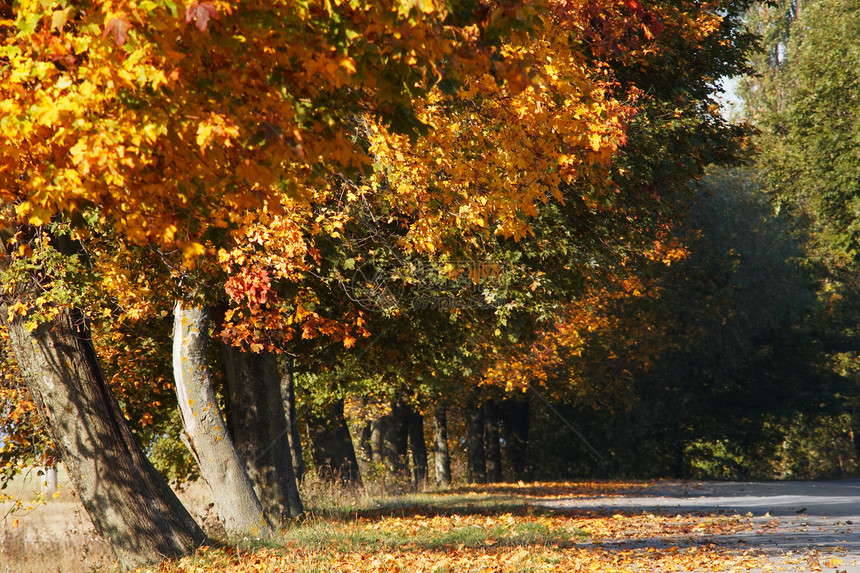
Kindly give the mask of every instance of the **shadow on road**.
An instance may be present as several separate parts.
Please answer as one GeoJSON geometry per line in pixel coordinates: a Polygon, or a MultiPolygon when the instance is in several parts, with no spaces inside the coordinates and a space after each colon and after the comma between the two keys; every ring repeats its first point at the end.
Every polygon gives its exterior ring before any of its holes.
{"type": "Polygon", "coordinates": [[[700,515],[704,518],[738,514],[750,517],[752,529],[728,535],[669,536],[630,540],[610,540],[599,543],[602,547],[612,546],[633,550],[676,546],[681,549],[706,544],[714,544],[726,549],[741,551],[753,549],[771,556],[774,561],[784,563],[787,555],[795,559],[799,556],[837,556],[852,564],[839,570],[859,571],[860,553],[860,480],[842,480],[830,482],[668,482],[630,494],[608,495],[587,495],[537,501],[538,505],[559,511],[635,514],[700,515]]]}

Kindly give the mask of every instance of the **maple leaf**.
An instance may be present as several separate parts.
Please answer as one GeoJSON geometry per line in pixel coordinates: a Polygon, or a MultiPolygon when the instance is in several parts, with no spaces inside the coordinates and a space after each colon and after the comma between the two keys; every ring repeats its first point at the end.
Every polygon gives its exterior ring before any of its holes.
{"type": "Polygon", "coordinates": [[[208,24],[211,19],[219,20],[219,15],[217,9],[212,2],[206,2],[200,3],[194,2],[188,6],[186,13],[186,23],[194,22],[197,28],[202,32],[207,31],[208,24]]]}
{"type": "Polygon", "coordinates": [[[126,16],[122,15],[113,18],[109,20],[102,35],[103,39],[110,35],[113,39],[117,46],[122,47],[127,39],[127,34],[130,27],[130,23],[126,16]]]}
{"type": "Polygon", "coordinates": [[[71,7],[66,8],[61,10],[56,10],[52,12],[52,18],[51,29],[54,30],[55,29],[61,32],[66,24],[71,7]]]}

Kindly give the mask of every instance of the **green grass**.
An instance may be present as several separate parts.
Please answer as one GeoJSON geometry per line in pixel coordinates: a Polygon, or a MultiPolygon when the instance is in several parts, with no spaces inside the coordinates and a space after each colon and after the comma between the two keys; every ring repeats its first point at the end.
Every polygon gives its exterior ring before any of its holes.
{"type": "Polygon", "coordinates": [[[313,520],[286,530],[272,543],[276,546],[278,542],[311,550],[364,551],[442,549],[447,547],[454,548],[476,548],[494,545],[502,547],[535,546],[565,547],[588,537],[585,532],[562,527],[553,527],[541,522],[518,522],[512,525],[493,525],[485,527],[474,525],[465,525],[438,532],[432,525],[407,530],[398,527],[370,528],[348,521],[313,520]]]}

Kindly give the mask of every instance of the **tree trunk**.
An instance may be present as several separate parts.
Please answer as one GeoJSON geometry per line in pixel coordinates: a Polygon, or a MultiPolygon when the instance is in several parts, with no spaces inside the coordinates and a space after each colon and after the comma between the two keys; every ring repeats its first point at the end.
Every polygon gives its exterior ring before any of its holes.
{"type": "Polygon", "coordinates": [[[408,475],[408,409],[401,399],[394,399],[391,404],[391,411],[378,419],[381,432],[381,450],[382,460],[388,472],[394,475],[403,476],[408,475]]]}
{"type": "Polygon", "coordinates": [[[484,446],[484,423],[481,409],[472,401],[465,407],[466,423],[467,461],[468,479],[470,483],[486,483],[487,478],[486,473],[486,458],[484,446]]]}
{"type": "Polygon", "coordinates": [[[494,401],[490,400],[483,405],[485,428],[486,468],[487,478],[488,482],[493,483],[501,482],[503,478],[502,471],[500,439],[498,407],[494,401]]]}
{"type": "Polygon", "coordinates": [[[503,433],[505,440],[505,452],[511,466],[515,480],[521,480],[525,478],[527,463],[527,450],[529,427],[529,402],[526,398],[522,400],[509,400],[504,402],[502,407],[503,433]]]}
{"type": "Polygon", "coordinates": [[[324,416],[310,415],[308,419],[312,456],[319,476],[330,481],[338,480],[344,483],[361,484],[361,479],[354,448],[350,433],[345,419],[343,401],[339,400],[333,404],[324,416]]]}
{"type": "Polygon", "coordinates": [[[427,451],[424,439],[424,419],[422,415],[409,407],[408,433],[409,431],[409,448],[411,453],[412,465],[412,481],[414,486],[418,489],[422,489],[426,486],[426,482],[428,473],[427,456],[427,451]]]}
{"type": "MultiPolygon", "coordinates": [[[[206,542],[206,536],[141,450],[129,428],[101,370],[83,314],[75,310],[60,310],[59,314],[31,331],[26,328],[23,317],[18,316],[8,325],[9,339],[23,377],[64,463],[72,483],[98,532],[114,550],[121,566],[129,568],[159,560],[187,555],[206,542]]],[[[1,308],[0,313],[7,317],[6,308],[1,308]]]]}
{"type": "Polygon", "coordinates": [[[372,421],[367,421],[362,427],[359,439],[359,448],[365,461],[371,463],[374,461],[373,448],[373,443],[372,439],[373,435],[373,425],[372,421]]]}
{"type": "Polygon", "coordinates": [[[284,409],[288,430],[289,444],[295,477],[300,482],[303,478],[305,470],[301,440],[296,410],[295,387],[293,361],[292,356],[284,356],[281,380],[281,395],[284,402],[284,409]]]}
{"type": "Polygon", "coordinates": [[[208,313],[204,307],[184,308],[181,302],[176,303],[174,320],[173,365],[178,401],[185,432],[184,439],[198,463],[202,476],[212,491],[217,513],[222,520],[228,534],[255,537],[269,537],[272,533],[272,527],[255,492],[245,467],[225,424],[209,374],[208,341],[208,313]]]}
{"type": "Polygon", "coordinates": [[[289,442],[289,433],[281,390],[281,384],[276,355],[267,352],[257,353],[246,352],[238,348],[222,344],[222,348],[226,377],[227,418],[229,429],[265,512],[276,523],[285,524],[292,518],[300,515],[303,511],[296,482],[289,442]]]}
{"type": "Polygon", "coordinates": [[[58,482],[57,469],[56,465],[45,466],[43,470],[44,474],[44,478],[41,490],[42,495],[46,497],[50,497],[58,491],[58,482]]]}
{"type": "Polygon", "coordinates": [[[370,433],[371,455],[371,459],[374,464],[379,465],[383,463],[383,421],[380,419],[374,419],[370,421],[370,433]]]}
{"type": "Polygon", "coordinates": [[[447,414],[445,405],[437,405],[433,411],[434,431],[435,475],[436,485],[440,487],[448,487],[451,483],[451,474],[450,455],[448,442],[447,421],[447,414]]]}

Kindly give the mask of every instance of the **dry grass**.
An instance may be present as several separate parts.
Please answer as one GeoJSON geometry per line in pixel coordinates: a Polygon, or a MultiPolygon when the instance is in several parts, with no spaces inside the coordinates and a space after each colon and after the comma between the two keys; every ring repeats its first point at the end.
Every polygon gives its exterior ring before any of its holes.
{"type": "MultiPolygon", "coordinates": [[[[25,510],[28,501],[36,498],[40,491],[42,479],[34,469],[17,478],[2,492],[4,498],[0,502],[0,573],[87,573],[95,571],[112,571],[116,569],[107,545],[95,533],[92,524],[79,500],[71,490],[66,473],[61,467],[58,473],[59,490],[57,497],[48,497],[43,504],[29,511],[25,510]],[[14,502],[8,501],[9,496],[24,501],[24,508],[13,511],[14,502]]],[[[180,493],[180,497],[194,513],[199,522],[211,521],[207,508],[209,501],[205,488],[200,484],[194,484],[180,493]]]]}
{"type": "Polygon", "coordinates": [[[93,527],[80,502],[73,494],[64,471],[58,471],[59,488],[57,497],[48,497],[44,503],[30,510],[23,508],[15,509],[15,504],[8,497],[16,498],[22,501],[24,506],[39,494],[42,479],[34,469],[17,478],[3,492],[7,497],[0,507],[3,517],[0,527],[0,573],[44,573],[51,572],[74,573],[112,566],[106,546],[94,533],[93,527]]]}

